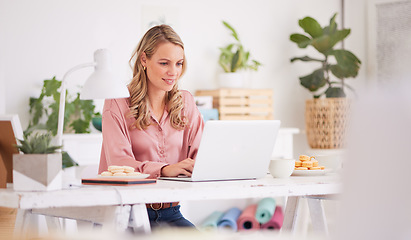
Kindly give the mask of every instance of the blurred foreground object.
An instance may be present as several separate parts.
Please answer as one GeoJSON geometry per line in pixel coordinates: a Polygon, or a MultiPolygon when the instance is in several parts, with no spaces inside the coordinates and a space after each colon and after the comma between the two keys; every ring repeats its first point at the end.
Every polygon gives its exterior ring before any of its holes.
{"type": "Polygon", "coordinates": [[[348,147],[347,158],[344,163],[343,178],[344,187],[343,188],[341,216],[340,228],[336,239],[411,239],[411,231],[409,227],[411,220],[411,209],[408,205],[411,201],[411,189],[409,185],[411,181],[411,175],[409,170],[411,150],[410,144],[411,128],[411,97],[409,93],[411,85],[404,82],[393,86],[382,86],[384,91],[378,90],[360,99],[353,109],[352,127],[347,140],[348,147]]]}

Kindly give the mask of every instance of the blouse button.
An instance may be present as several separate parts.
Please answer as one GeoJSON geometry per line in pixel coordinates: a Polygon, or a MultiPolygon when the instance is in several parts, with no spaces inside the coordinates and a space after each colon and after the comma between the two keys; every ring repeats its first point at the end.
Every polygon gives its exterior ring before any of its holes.
{"type": "Polygon", "coordinates": [[[164,150],[160,150],[160,153],[163,154],[164,152],[164,150]]]}

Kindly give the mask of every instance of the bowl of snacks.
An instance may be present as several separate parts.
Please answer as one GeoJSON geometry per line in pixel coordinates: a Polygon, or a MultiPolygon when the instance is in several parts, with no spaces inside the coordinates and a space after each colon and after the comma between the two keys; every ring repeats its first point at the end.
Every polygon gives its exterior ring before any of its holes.
{"type": "Polygon", "coordinates": [[[300,155],[298,160],[296,161],[295,162],[295,166],[294,170],[292,174],[294,176],[314,176],[323,175],[327,172],[324,166],[320,166],[318,161],[316,160],[315,156],[301,155],[300,155]]]}

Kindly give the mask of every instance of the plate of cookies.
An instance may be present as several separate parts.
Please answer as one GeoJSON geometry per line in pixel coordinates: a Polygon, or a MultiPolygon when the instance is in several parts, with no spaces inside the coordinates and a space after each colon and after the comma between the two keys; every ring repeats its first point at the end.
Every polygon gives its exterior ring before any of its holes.
{"type": "Polygon", "coordinates": [[[303,155],[299,155],[299,160],[295,161],[295,167],[292,176],[320,176],[325,174],[329,171],[326,170],[324,166],[319,166],[319,164],[317,160],[316,160],[314,156],[303,155]]]}
{"type": "Polygon", "coordinates": [[[117,166],[113,165],[108,167],[107,171],[105,171],[98,175],[99,178],[122,178],[139,179],[143,179],[149,177],[149,174],[143,174],[139,172],[135,172],[135,168],[128,166],[117,166]]]}

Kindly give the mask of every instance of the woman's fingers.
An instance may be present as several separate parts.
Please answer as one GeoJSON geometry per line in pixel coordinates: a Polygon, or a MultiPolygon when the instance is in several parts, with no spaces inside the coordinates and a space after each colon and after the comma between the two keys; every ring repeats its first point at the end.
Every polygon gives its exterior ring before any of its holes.
{"type": "Polygon", "coordinates": [[[163,176],[177,176],[181,174],[183,174],[190,177],[193,170],[194,164],[194,160],[188,158],[175,164],[173,164],[163,167],[161,174],[163,176]]]}
{"type": "Polygon", "coordinates": [[[192,173],[191,171],[188,171],[184,169],[182,169],[182,174],[186,176],[191,177],[192,173]]]}

